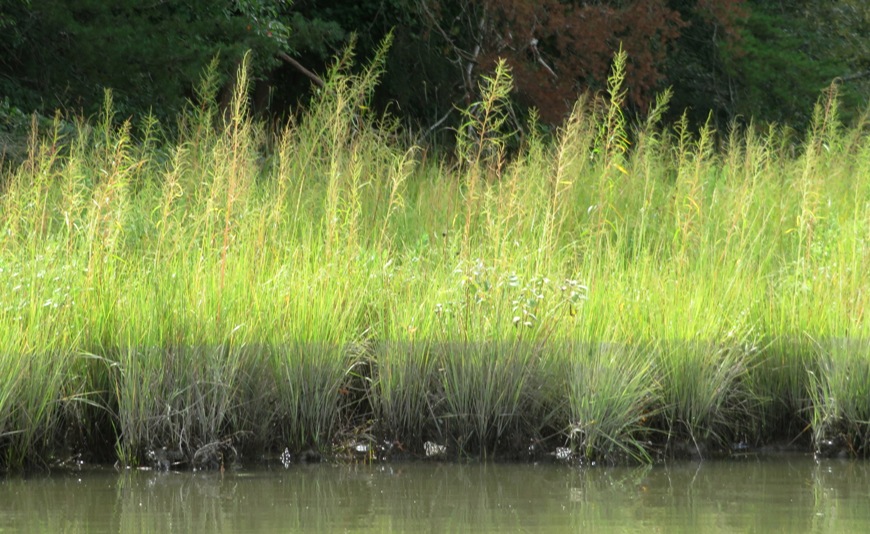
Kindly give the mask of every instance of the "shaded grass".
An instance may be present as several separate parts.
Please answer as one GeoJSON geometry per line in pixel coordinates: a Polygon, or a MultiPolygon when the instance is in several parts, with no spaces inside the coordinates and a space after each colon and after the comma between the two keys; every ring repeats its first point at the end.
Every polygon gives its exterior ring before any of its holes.
{"type": "Polygon", "coordinates": [[[306,112],[272,137],[246,113],[245,70],[226,116],[214,108],[215,70],[207,72],[197,102],[180,118],[179,139],[163,140],[157,122],[145,121],[139,140],[113,115],[110,94],[101,118],[79,123],[72,137],[59,127],[32,135],[27,161],[3,175],[0,196],[0,444],[4,467],[49,458],[71,426],[102,429],[79,433],[88,447],[109,436],[122,463],[139,464],[164,447],[187,465],[212,466],[233,461],[244,448],[330,451],[344,434],[364,428],[371,439],[386,439],[418,453],[426,440],[447,444],[452,455],[495,454],[567,445],[584,458],[652,460],[660,452],[689,448],[705,456],[739,441],[756,444],[811,434],[815,447],[838,440],[849,453],[866,455],[867,313],[870,264],[870,151],[865,122],[846,129],[837,121],[835,95],[818,103],[813,130],[801,141],[784,128],[692,132],[684,120],[668,130],[657,125],[669,95],[660,96],[646,122],[630,129],[619,110],[624,55],[618,56],[607,101],[583,96],[554,138],[546,139],[532,117],[521,151],[508,157],[510,72],[503,64],[481,84],[483,99],[466,110],[455,159],[423,163],[416,148],[403,145],[396,122],[369,114],[367,102],[383,65],[382,55],[358,74],[350,72],[350,53],[336,60],[329,84],[306,112]]]}
{"type": "Polygon", "coordinates": [[[568,436],[571,445],[583,458],[630,459],[646,462],[652,461],[645,443],[649,443],[651,425],[647,423],[656,416],[657,405],[654,400],[660,397],[660,383],[653,377],[654,368],[651,347],[631,347],[603,344],[575,347],[568,351],[563,363],[564,368],[563,382],[566,392],[569,427],[568,436]]]}
{"type": "Polygon", "coordinates": [[[839,454],[845,451],[853,455],[866,455],[870,439],[870,406],[867,401],[870,390],[867,383],[870,378],[870,344],[865,340],[830,340],[817,345],[820,365],[818,371],[808,371],[812,414],[813,441],[818,452],[825,454],[839,454]]]}
{"type": "Polygon", "coordinates": [[[434,410],[436,386],[439,374],[436,359],[428,343],[410,343],[389,343],[379,344],[372,354],[372,375],[368,394],[371,404],[372,415],[379,424],[381,433],[391,439],[401,438],[408,446],[420,448],[428,435],[437,436],[437,421],[434,410]]]}

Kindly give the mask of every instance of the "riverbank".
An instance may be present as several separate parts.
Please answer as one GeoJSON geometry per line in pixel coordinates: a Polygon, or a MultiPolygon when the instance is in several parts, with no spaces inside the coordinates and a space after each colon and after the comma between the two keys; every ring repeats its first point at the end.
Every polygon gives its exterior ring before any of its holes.
{"type": "Polygon", "coordinates": [[[167,142],[156,123],[140,124],[137,137],[113,115],[110,98],[100,121],[78,123],[75,134],[34,133],[27,161],[0,178],[0,461],[5,468],[43,461],[60,450],[84,450],[131,465],[146,463],[148,451],[177,450],[186,463],[258,451],[331,451],[350,440],[393,443],[420,454],[426,441],[445,446],[456,456],[516,454],[532,446],[561,447],[589,460],[648,461],[692,445],[697,451],[806,439],[807,447],[865,457],[870,443],[870,322],[865,311],[870,301],[870,151],[865,122],[846,129],[837,122],[835,97],[821,102],[806,140],[784,129],[735,128],[727,133],[657,125],[665,94],[644,125],[628,126],[622,117],[618,66],[608,102],[583,98],[553,140],[546,140],[533,120],[519,141],[508,124],[509,73],[501,68],[485,83],[484,100],[469,111],[451,161],[436,161],[406,142],[395,123],[365,114],[367,97],[380,71],[378,62],[359,75],[335,68],[329,86],[302,117],[274,135],[248,117],[241,93],[224,121],[212,105],[208,80],[199,104],[180,119],[180,138],[167,142]],[[508,156],[505,145],[516,140],[521,146],[508,156]]]}

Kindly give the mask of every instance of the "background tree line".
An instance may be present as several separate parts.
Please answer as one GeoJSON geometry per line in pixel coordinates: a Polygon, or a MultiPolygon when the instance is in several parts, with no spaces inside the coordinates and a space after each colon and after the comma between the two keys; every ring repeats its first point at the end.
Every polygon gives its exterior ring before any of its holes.
{"type": "Polygon", "coordinates": [[[455,108],[475,100],[478,80],[502,56],[513,70],[517,108],[536,107],[545,123],[558,124],[581,91],[603,90],[614,52],[621,44],[630,56],[627,74],[628,112],[642,116],[657,92],[673,86],[672,114],[686,112],[696,124],[711,115],[718,126],[743,117],[804,127],[819,91],[838,79],[847,119],[867,108],[870,81],[870,3],[863,0],[295,0],[119,0],[0,0],[0,130],[32,111],[50,115],[55,109],[91,115],[101,106],[105,86],[113,89],[117,115],[124,117],[150,112],[171,123],[178,110],[192,97],[202,71],[213,57],[220,58],[226,88],[244,51],[253,50],[257,84],[252,96],[257,110],[279,117],[309,95],[332,58],[355,34],[357,58],[363,64],[390,30],[395,40],[375,103],[430,133],[459,121],[455,108]]]}

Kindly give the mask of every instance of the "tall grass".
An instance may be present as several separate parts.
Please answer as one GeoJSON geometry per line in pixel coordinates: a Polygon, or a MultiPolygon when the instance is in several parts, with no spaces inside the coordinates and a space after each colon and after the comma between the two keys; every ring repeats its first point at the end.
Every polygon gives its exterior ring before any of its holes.
{"type": "Polygon", "coordinates": [[[206,72],[197,100],[179,120],[177,137],[168,140],[154,119],[135,126],[115,116],[109,93],[101,117],[45,132],[33,130],[27,161],[0,178],[0,448],[5,466],[47,460],[77,427],[82,447],[109,449],[125,464],[139,464],[163,450],[184,465],[219,465],[252,448],[330,451],[346,432],[386,439],[420,455],[424,440],[446,444],[451,454],[494,454],[566,446],[588,459],[652,459],[662,452],[688,450],[705,455],[738,442],[805,439],[820,450],[833,443],[854,454],[867,454],[867,365],[870,205],[870,151],[865,120],[847,129],[838,122],[833,91],[817,104],[813,127],[802,140],[786,128],[733,127],[722,133],[707,125],[659,125],[670,94],[660,95],[643,124],[630,125],[621,112],[625,55],[618,53],[606,97],[583,96],[559,130],[547,138],[532,115],[519,150],[509,154],[511,72],[503,63],[481,83],[482,100],[466,108],[455,155],[434,162],[403,142],[396,121],[371,114],[369,100],[383,67],[387,43],[369,67],[353,72],[350,52],[339,58],[311,107],[274,134],[251,118],[246,106],[247,73],[243,64],[230,108],[215,108],[216,69],[206,72]]]}

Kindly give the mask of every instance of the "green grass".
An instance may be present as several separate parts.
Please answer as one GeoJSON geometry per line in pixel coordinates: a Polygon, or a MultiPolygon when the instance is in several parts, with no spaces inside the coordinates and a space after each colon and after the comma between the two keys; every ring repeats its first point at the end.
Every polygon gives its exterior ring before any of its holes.
{"type": "Polygon", "coordinates": [[[153,120],[133,128],[113,115],[110,94],[101,118],[33,133],[26,162],[0,177],[0,449],[5,467],[50,460],[63,445],[107,452],[129,465],[145,461],[148,452],[163,447],[181,452],[188,465],[214,465],[255,449],[329,450],[349,434],[387,439],[421,455],[424,440],[447,444],[450,455],[494,455],[567,446],[586,459],[645,461],[687,448],[703,454],[737,441],[759,443],[805,437],[820,449],[835,441],[858,456],[868,453],[868,302],[870,298],[870,148],[865,121],[848,128],[838,124],[834,95],[817,104],[813,129],[801,140],[785,128],[733,128],[727,132],[657,124],[669,96],[662,94],[644,124],[628,126],[620,111],[623,56],[618,57],[607,100],[584,96],[553,139],[545,138],[533,115],[517,152],[508,154],[510,72],[503,64],[482,84],[483,100],[466,110],[455,156],[436,161],[408,143],[395,121],[370,114],[367,102],[383,66],[382,56],[359,74],[350,73],[350,54],[337,60],[328,84],[305,113],[274,134],[247,116],[243,69],[238,93],[226,114],[213,107],[215,79],[207,73],[197,102],[179,120],[179,137],[167,141],[153,120]]]}

